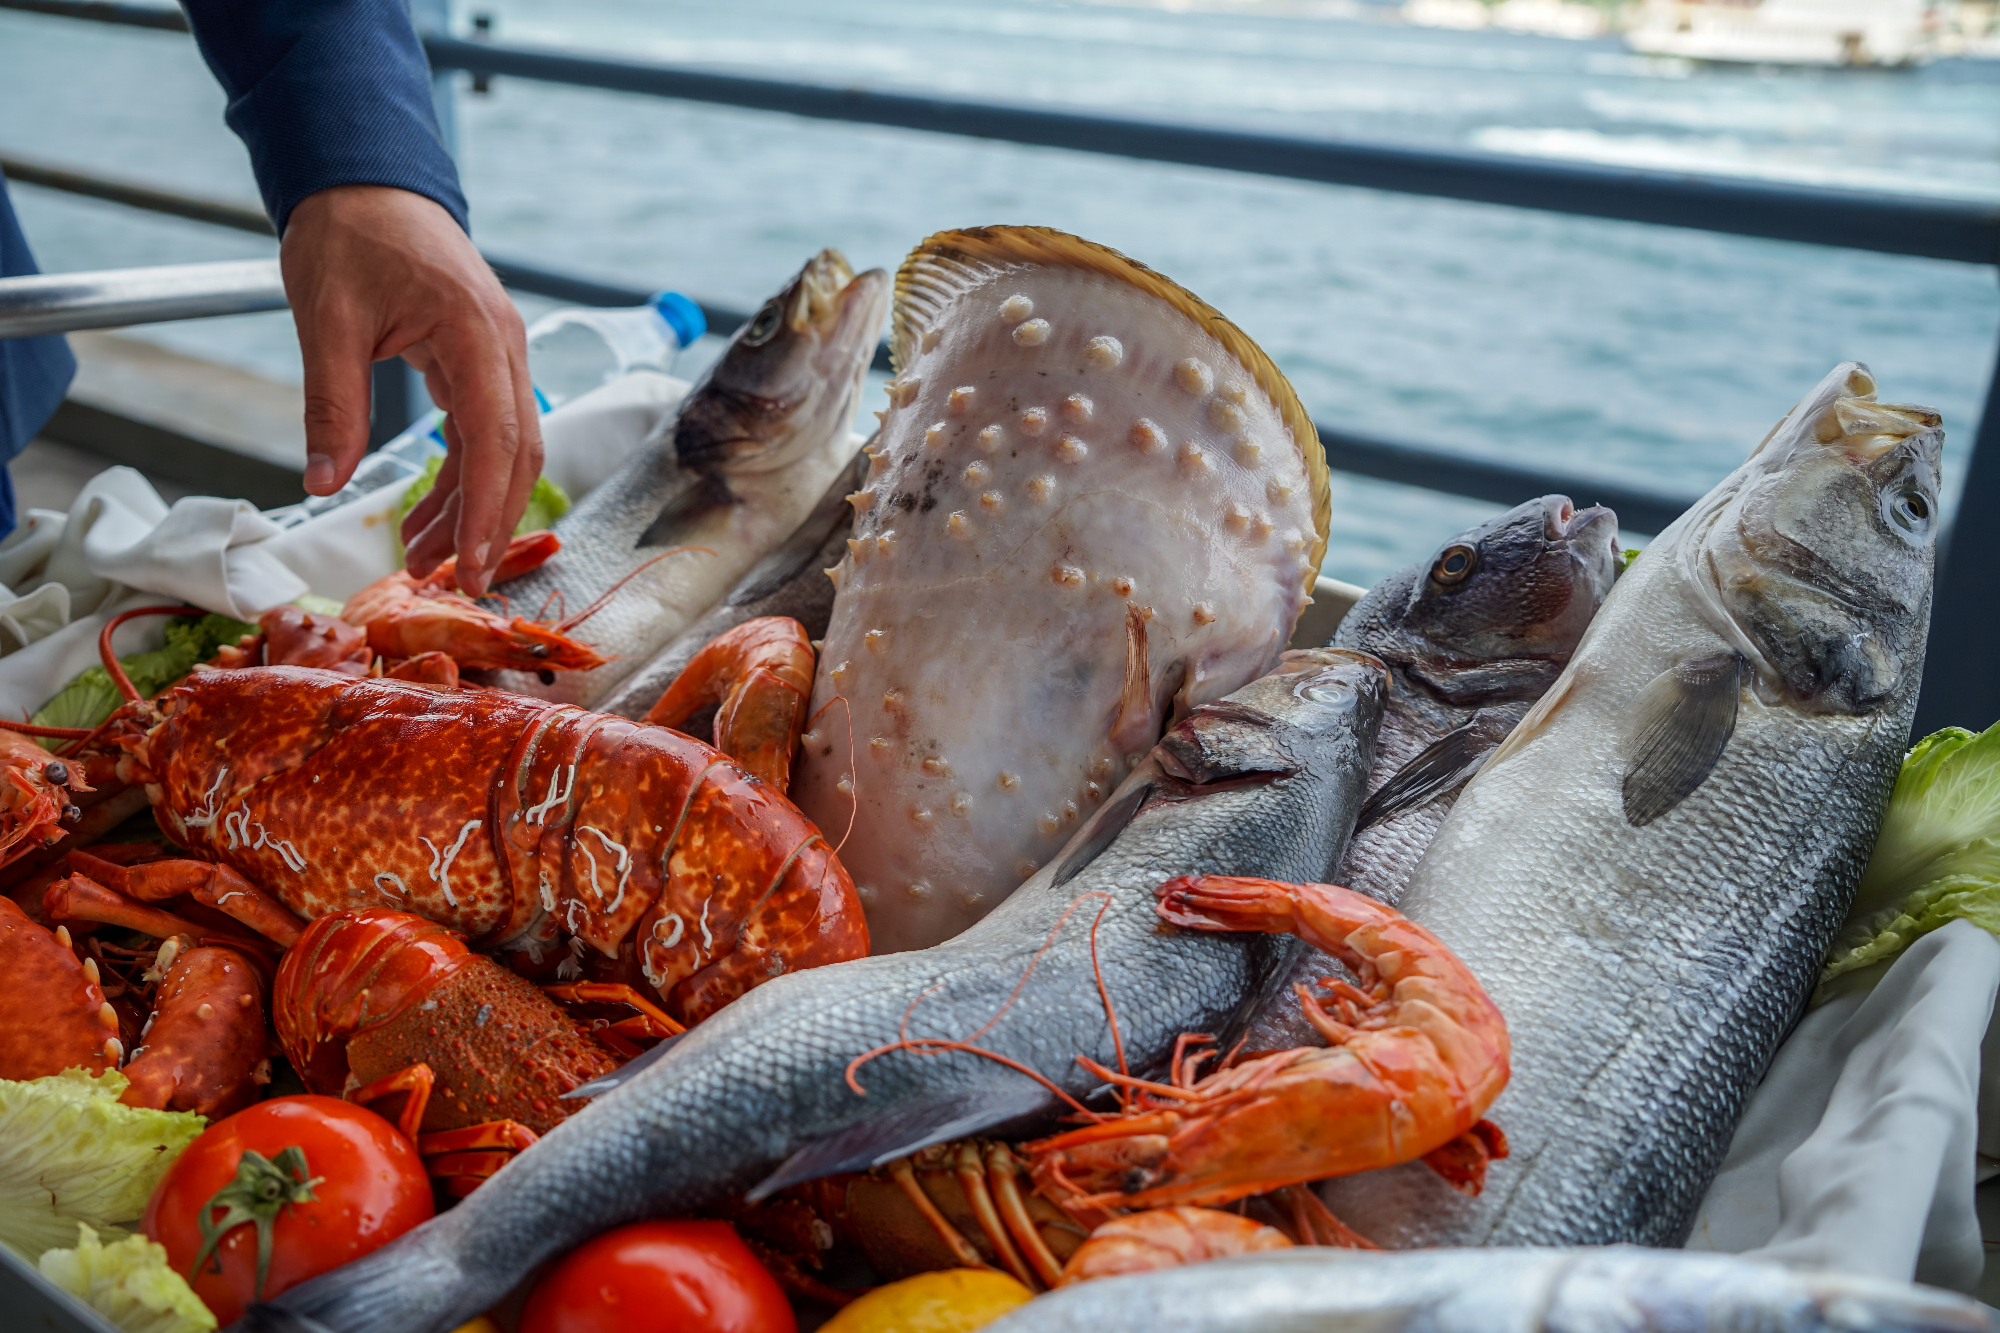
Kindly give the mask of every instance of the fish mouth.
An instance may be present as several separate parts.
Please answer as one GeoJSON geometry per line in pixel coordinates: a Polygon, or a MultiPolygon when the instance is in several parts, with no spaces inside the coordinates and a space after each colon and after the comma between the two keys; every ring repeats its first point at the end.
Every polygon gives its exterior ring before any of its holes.
{"type": "Polygon", "coordinates": [[[1596,505],[1578,510],[1568,496],[1553,495],[1544,497],[1545,538],[1552,543],[1575,543],[1595,526],[1602,524],[1607,538],[1615,538],[1617,524],[1615,512],[1607,507],[1596,505]]]}
{"type": "Polygon", "coordinates": [[[880,270],[871,270],[857,277],[844,255],[836,249],[826,248],[813,257],[802,270],[788,314],[788,323],[793,333],[802,334],[815,329],[824,337],[832,334],[859,295],[865,279],[873,279],[875,283],[886,284],[886,275],[880,270]]]}

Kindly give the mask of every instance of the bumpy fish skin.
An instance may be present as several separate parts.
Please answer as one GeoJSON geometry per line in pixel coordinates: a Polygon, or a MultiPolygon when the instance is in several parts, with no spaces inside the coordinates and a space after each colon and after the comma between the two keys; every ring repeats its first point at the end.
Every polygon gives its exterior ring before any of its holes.
{"type": "MultiPolygon", "coordinates": [[[[850,1092],[843,1078],[853,1058],[906,1035],[966,1039],[996,1018],[1033,962],[1034,976],[978,1044],[1025,1064],[1081,1097],[1096,1085],[1074,1057],[1119,1062],[1099,991],[1092,942],[1134,1072],[1161,1069],[1183,1031],[1232,1032],[1297,945],[1285,937],[1197,935],[1159,928],[1155,889],[1174,873],[1229,873],[1299,880],[1336,858],[1358,811],[1387,681],[1379,661],[1315,649],[1286,655],[1278,670],[1180,722],[1057,859],[970,931],[933,949],[865,959],[777,978],[721,1010],[657,1061],[565,1122],[447,1214],[374,1253],[280,1296],[274,1304],[340,1333],[445,1333],[490,1306],[538,1263],[607,1228],[642,1217],[679,1215],[754,1185],[804,1145],[846,1130],[906,1122],[911,1112],[942,1105],[970,1108],[973,1117],[934,1134],[940,1140],[1055,1102],[1027,1078],[993,1061],[962,1053],[892,1051],[858,1070],[866,1097],[850,1092]]],[[[894,1156],[918,1143],[877,1143],[894,1156]]]]}
{"type": "Polygon", "coordinates": [[[1989,1333],[1990,1319],[1977,1302],[1948,1292],[1874,1279],[1801,1271],[1739,1257],[1617,1247],[1598,1249],[1493,1249],[1384,1254],[1325,1248],[1284,1250],[1131,1276],[1087,1281],[1039,1297],[988,1326],[990,1333],[1090,1333],[1115,1328],[1161,1333],[1618,1333],[1970,1333],[1989,1333]]]}
{"type": "Polygon", "coordinates": [[[630,579],[573,634],[615,660],[590,672],[494,673],[494,683],[514,691],[592,707],[729,591],[755,563],[796,529],[856,453],[850,423],[886,311],[889,279],[878,269],[855,276],[837,251],[817,255],[735,337],[685,399],[672,422],[555,524],[564,549],[545,565],[496,589],[529,615],[561,593],[561,605],[573,614],[653,557],[680,545],[709,550],[671,555],[630,579]],[[680,518],[661,524],[668,510],[682,510],[680,518]]]}
{"type": "Polygon", "coordinates": [[[747,572],[722,600],[690,625],[642,667],[622,681],[598,702],[596,710],[641,720],[703,647],[720,635],[752,619],[778,615],[799,621],[811,640],[825,636],[835,594],[828,572],[846,553],[846,543],[852,533],[853,510],[845,498],[863,483],[867,460],[858,456],[835,480],[798,528],[747,572]]]}
{"type": "MultiPolygon", "coordinates": [[[[1388,666],[1393,677],[1369,782],[1370,802],[1331,880],[1393,906],[1468,777],[1558,676],[1617,577],[1617,517],[1602,506],[1577,511],[1566,496],[1552,495],[1529,501],[1448,539],[1430,556],[1379,582],[1341,620],[1331,646],[1372,654],[1388,666]],[[1440,789],[1386,815],[1375,815],[1391,782],[1419,772],[1435,776],[1440,789]]],[[[1336,958],[1308,947],[1247,1032],[1246,1050],[1277,1050],[1324,1045],[1324,1039],[1305,1017],[1295,987],[1347,974],[1336,958]]]]}
{"type": "Polygon", "coordinates": [[[1561,677],[1461,794],[1405,891],[1401,910],[1436,933],[1471,968],[1506,1015],[1514,1047],[1514,1079],[1490,1112],[1514,1147],[1474,1201],[1399,1168],[1326,1184],[1327,1203],[1360,1232],[1383,1245],[1681,1243],[1753,1086],[1810,989],[1825,948],[1847,909],[1909,736],[1928,620],[1941,436],[1935,412],[1877,404],[1866,368],[1847,362],[1820,384],[1739,469],[1672,526],[1623,574],[1561,677]]]}
{"type": "Polygon", "coordinates": [[[928,946],[967,928],[1059,849],[1181,710],[1220,697],[1266,671],[1282,649],[1316,575],[1330,507],[1325,461],[1308,417],[1276,367],[1225,319],[1157,274],[1111,251],[1048,229],[996,227],[931,236],[899,272],[893,346],[898,370],[867,484],[856,496],[856,534],[836,573],[837,593],[791,795],[822,828],[854,827],[841,852],[862,896],[878,953],[928,946]]]}

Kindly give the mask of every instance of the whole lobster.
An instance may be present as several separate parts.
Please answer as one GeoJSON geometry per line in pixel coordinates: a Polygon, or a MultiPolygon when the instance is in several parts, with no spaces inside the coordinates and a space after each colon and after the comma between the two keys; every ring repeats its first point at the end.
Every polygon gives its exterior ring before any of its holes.
{"type": "Polygon", "coordinates": [[[232,915],[254,910],[265,892],[299,917],[388,906],[456,929],[478,949],[544,955],[556,948],[559,929],[614,963],[627,944],[631,962],[676,1020],[694,1023],[770,976],[866,955],[868,935],[852,883],[820,832],[780,794],[713,747],[666,729],[498,691],[460,691],[292,666],[199,669],[152,701],[138,699],[110,652],[106,628],[104,664],[129,701],[84,742],[108,735],[124,750],[118,777],[144,787],[161,826],[176,843],[247,880],[219,907],[232,915]]]}

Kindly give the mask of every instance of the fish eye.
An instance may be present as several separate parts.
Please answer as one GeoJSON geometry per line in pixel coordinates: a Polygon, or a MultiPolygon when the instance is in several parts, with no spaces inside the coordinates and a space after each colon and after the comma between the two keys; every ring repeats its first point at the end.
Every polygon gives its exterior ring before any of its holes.
{"type": "Polygon", "coordinates": [[[743,342],[752,346],[760,345],[768,341],[776,332],[781,319],[781,311],[776,302],[767,302],[751,321],[743,336],[743,342]]]}
{"type": "Polygon", "coordinates": [[[1450,585],[1463,581],[1476,567],[1478,556],[1476,548],[1463,544],[1454,544],[1446,549],[1434,563],[1431,573],[1432,579],[1441,584],[1450,585]]]}
{"type": "Polygon", "coordinates": [[[1925,495],[1915,490],[1902,490],[1891,497],[1888,506],[1889,517],[1898,526],[1910,532],[1920,532],[1928,523],[1932,514],[1931,504],[1925,495]]]}

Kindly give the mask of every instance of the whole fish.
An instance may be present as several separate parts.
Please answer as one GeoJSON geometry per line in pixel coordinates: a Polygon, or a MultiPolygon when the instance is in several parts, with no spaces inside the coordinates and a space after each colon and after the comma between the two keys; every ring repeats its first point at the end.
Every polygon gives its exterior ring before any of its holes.
{"type": "Polygon", "coordinates": [[[824,636],[835,596],[829,570],[844,556],[853,525],[853,511],[847,497],[863,484],[869,460],[858,455],[834,480],[798,528],[745,574],[723,599],[600,700],[596,710],[636,719],[642,718],[706,643],[750,619],[780,615],[799,621],[813,640],[824,636]]]}
{"type": "MultiPolygon", "coordinates": [[[[1619,565],[1616,515],[1601,506],[1578,511],[1566,496],[1550,495],[1517,506],[1444,542],[1433,555],[1379,582],[1341,620],[1331,644],[1373,655],[1387,664],[1393,677],[1369,782],[1369,799],[1332,881],[1394,905],[1461,788],[1559,674],[1611,587],[1619,565]]],[[[1295,986],[1346,973],[1336,959],[1307,947],[1247,1033],[1246,1050],[1279,1050],[1325,1043],[1305,1016],[1295,986]]]]}
{"type": "Polygon", "coordinates": [[[1514,1146],[1474,1200],[1395,1168],[1326,1184],[1327,1203],[1362,1234],[1383,1245],[1682,1243],[1752,1087],[1802,1005],[1858,882],[1908,739],[1928,628],[1942,435],[1935,411],[1876,403],[1874,377],[1851,361],[1837,368],[1771,432],[1751,457],[1662,535],[1624,572],[1560,677],[1463,791],[1406,888],[1400,910],[1435,933],[1472,970],[1508,1019],[1515,1077],[1489,1113],[1514,1146]]]}
{"type": "Polygon", "coordinates": [[[612,1075],[617,1085],[541,1140],[451,1211],[378,1251],[278,1297],[274,1305],[342,1333],[445,1333],[491,1305],[537,1264],[618,1223],[689,1212],[764,1182],[764,1189],[888,1160],[920,1146],[1061,1108],[1047,1090],[1003,1063],[961,1051],[893,1049],[852,1071],[865,1097],[846,1083],[852,1061],[908,1037],[966,1040],[1030,1068],[1080,1098],[1096,1085],[1075,1057],[1161,1070],[1184,1031],[1232,1032],[1297,945],[1289,936],[1200,936],[1160,930],[1154,889],[1173,874],[1208,872],[1306,880],[1336,858],[1359,809],[1387,681],[1379,661],[1327,649],[1287,653],[1276,671],[1177,723],[1053,862],[973,929],[940,946],[780,976],[729,1005],[660,1057],[612,1075]],[[1115,1005],[1123,1055],[1105,1011],[1115,1005]]]}
{"type": "Polygon", "coordinates": [[[1051,858],[1176,717],[1269,671],[1306,601],[1323,552],[1331,503],[1327,466],[1309,418],[1281,373],[1245,335],[1196,297],[1124,255],[1045,227],[987,227],[930,236],[899,269],[891,346],[898,371],[845,558],[823,646],[791,797],[820,826],[852,829],[842,847],[879,953],[923,947],[963,931],[1051,858]]]}
{"type": "Polygon", "coordinates": [[[1990,1317],[1978,1302],[1951,1293],[1884,1280],[1796,1270],[1747,1258],[1621,1247],[1581,1249],[1487,1249],[1388,1254],[1318,1247],[1284,1250],[1071,1285],[1041,1296],[986,1327],[990,1333],[1095,1333],[1107,1329],[1142,1329],[1150,1333],[1519,1333],[1904,1333],[1991,1333],[1990,1317]]]}
{"type": "Polygon", "coordinates": [[[556,600],[571,615],[600,597],[607,600],[574,633],[613,661],[586,672],[496,673],[494,682],[510,690],[591,706],[729,591],[752,565],[793,533],[856,451],[849,425],[886,311],[889,281],[880,269],[855,275],[838,251],[821,251],[736,334],[661,431],[555,524],[563,549],[547,564],[495,590],[529,613],[556,600]],[[704,547],[648,563],[674,547],[704,547]]]}
{"type": "Polygon", "coordinates": [[[1552,495],[1524,503],[1443,543],[1434,555],[1380,582],[1342,620],[1331,645],[1376,655],[1390,667],[1393,681],[1370,781],[1370,798],[1334,881],[1393,906],[1460,789],[1531,706],[1556,680],[1612,586],[1619,567],[1616,514],[1604,507],[1577,510],[1566,496],[1552,495]]]}

